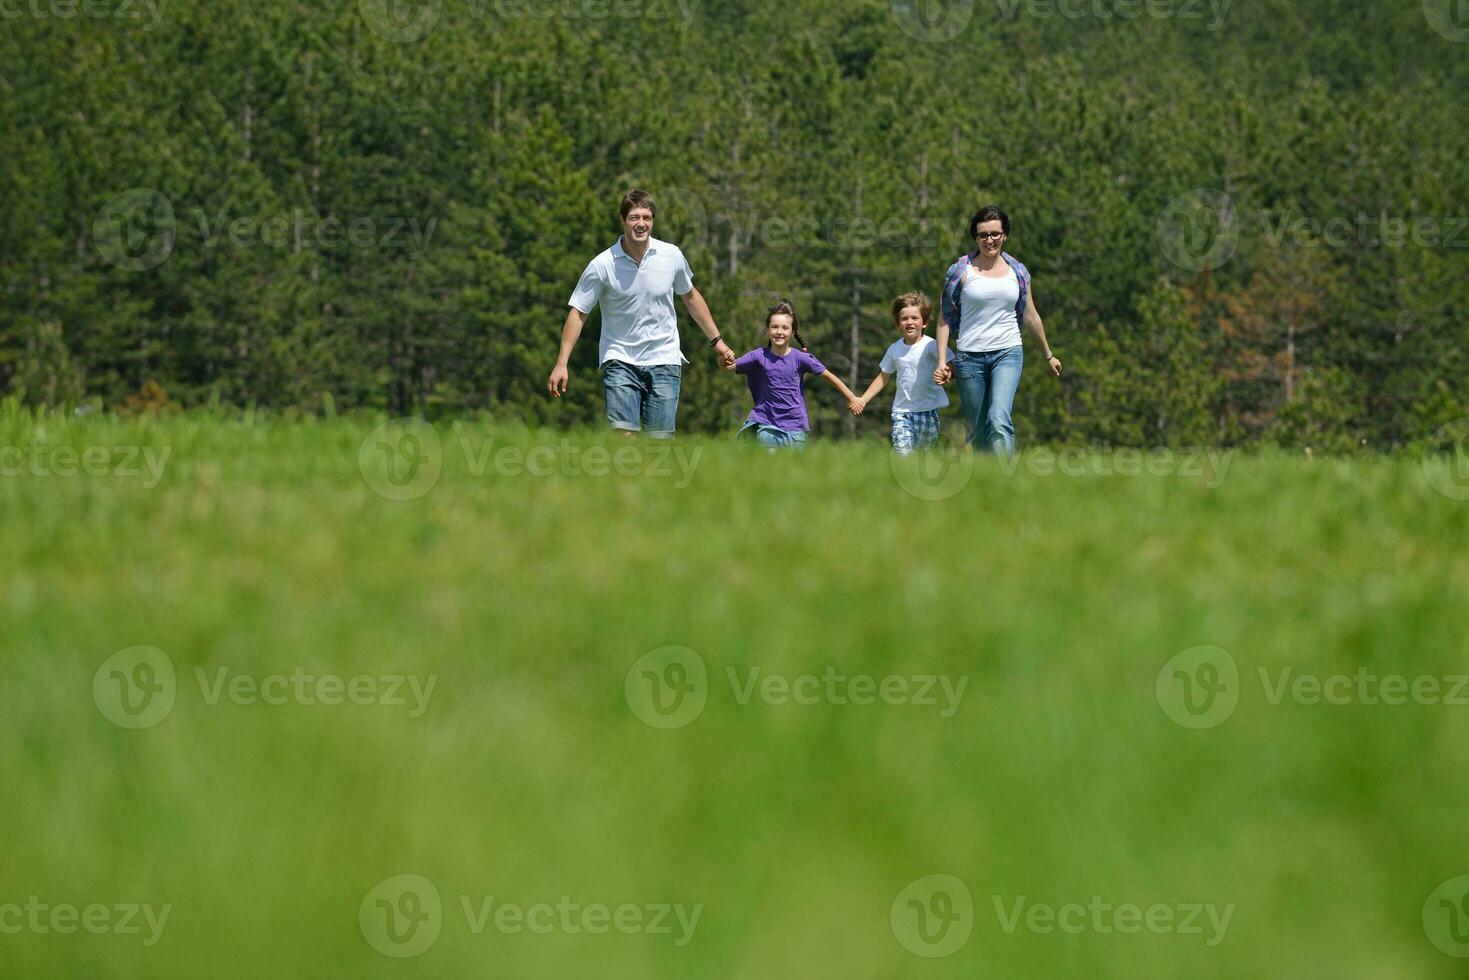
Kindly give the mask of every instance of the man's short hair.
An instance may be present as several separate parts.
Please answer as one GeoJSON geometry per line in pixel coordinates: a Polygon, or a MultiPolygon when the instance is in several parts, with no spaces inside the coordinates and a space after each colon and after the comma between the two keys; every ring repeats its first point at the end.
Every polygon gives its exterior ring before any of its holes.
{"type": "Polygon", "coordinates": [[[629,213],[636,208],[646,208],[656,217],[655,203],[652,195],[642,189],[631,189],[622,199],[619,212],[619,219],[625,221],[629,213]]]}

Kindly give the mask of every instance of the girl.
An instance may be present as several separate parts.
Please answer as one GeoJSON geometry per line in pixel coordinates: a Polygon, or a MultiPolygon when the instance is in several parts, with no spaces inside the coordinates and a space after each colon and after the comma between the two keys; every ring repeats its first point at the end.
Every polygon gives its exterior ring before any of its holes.
{"type": "Polygon", "coordinates": [[[755,405],[737,436],[751,430],[759,443],[772,451],[782,447],[802,448],[807,438],[808,420],[801,385],[802,375],[808,373],[824,377],[847,399],[849,411],[857,412],[858,400],[848,387],[807,350],[798,333],[798,319],[792,303],[782,298],[767,312],[766,329],[769,341],[766,346],[752,350],[725,367],[745,376],[755,405]],[[792,339],[799,349],[791,347],[792,339]]]}

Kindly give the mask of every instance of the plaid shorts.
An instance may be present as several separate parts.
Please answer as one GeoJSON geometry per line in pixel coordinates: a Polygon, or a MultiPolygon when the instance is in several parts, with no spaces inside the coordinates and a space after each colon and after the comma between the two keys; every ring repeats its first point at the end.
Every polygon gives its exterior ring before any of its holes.
{"type": "Polygon", "coordinates": [[[892,445],[894,452],[900,455],[906,455],[917,449],[929,447],[937,441],[940,423],[938,410],[915,412],[893,412],[892,417],[892,445]]]}

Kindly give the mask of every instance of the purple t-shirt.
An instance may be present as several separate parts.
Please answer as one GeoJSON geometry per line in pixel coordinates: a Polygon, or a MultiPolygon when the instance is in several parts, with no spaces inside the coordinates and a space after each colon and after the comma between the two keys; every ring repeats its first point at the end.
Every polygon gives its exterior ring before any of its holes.
{"type": "Polygon", "coordinates": [[[784,357],[773,354],[767,346],[750,351],[736,360],[735,371],[745,376],[755,404],[746,421],[769,425],[788,431],[806,431],[809,427],[801,386],[801,375],[805,373],[820,374],[825,372],[824,365],[812,354],[793,348],[784,357]]]}

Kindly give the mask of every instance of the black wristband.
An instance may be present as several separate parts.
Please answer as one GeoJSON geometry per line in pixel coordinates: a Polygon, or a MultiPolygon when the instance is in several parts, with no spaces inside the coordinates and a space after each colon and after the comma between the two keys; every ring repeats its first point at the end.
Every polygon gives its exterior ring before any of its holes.
{"type": "Polygon", "coordinates": [[[711,348],[715,346],[720,342],[722,338],[717,334],[710,342],[711,348]]]}

